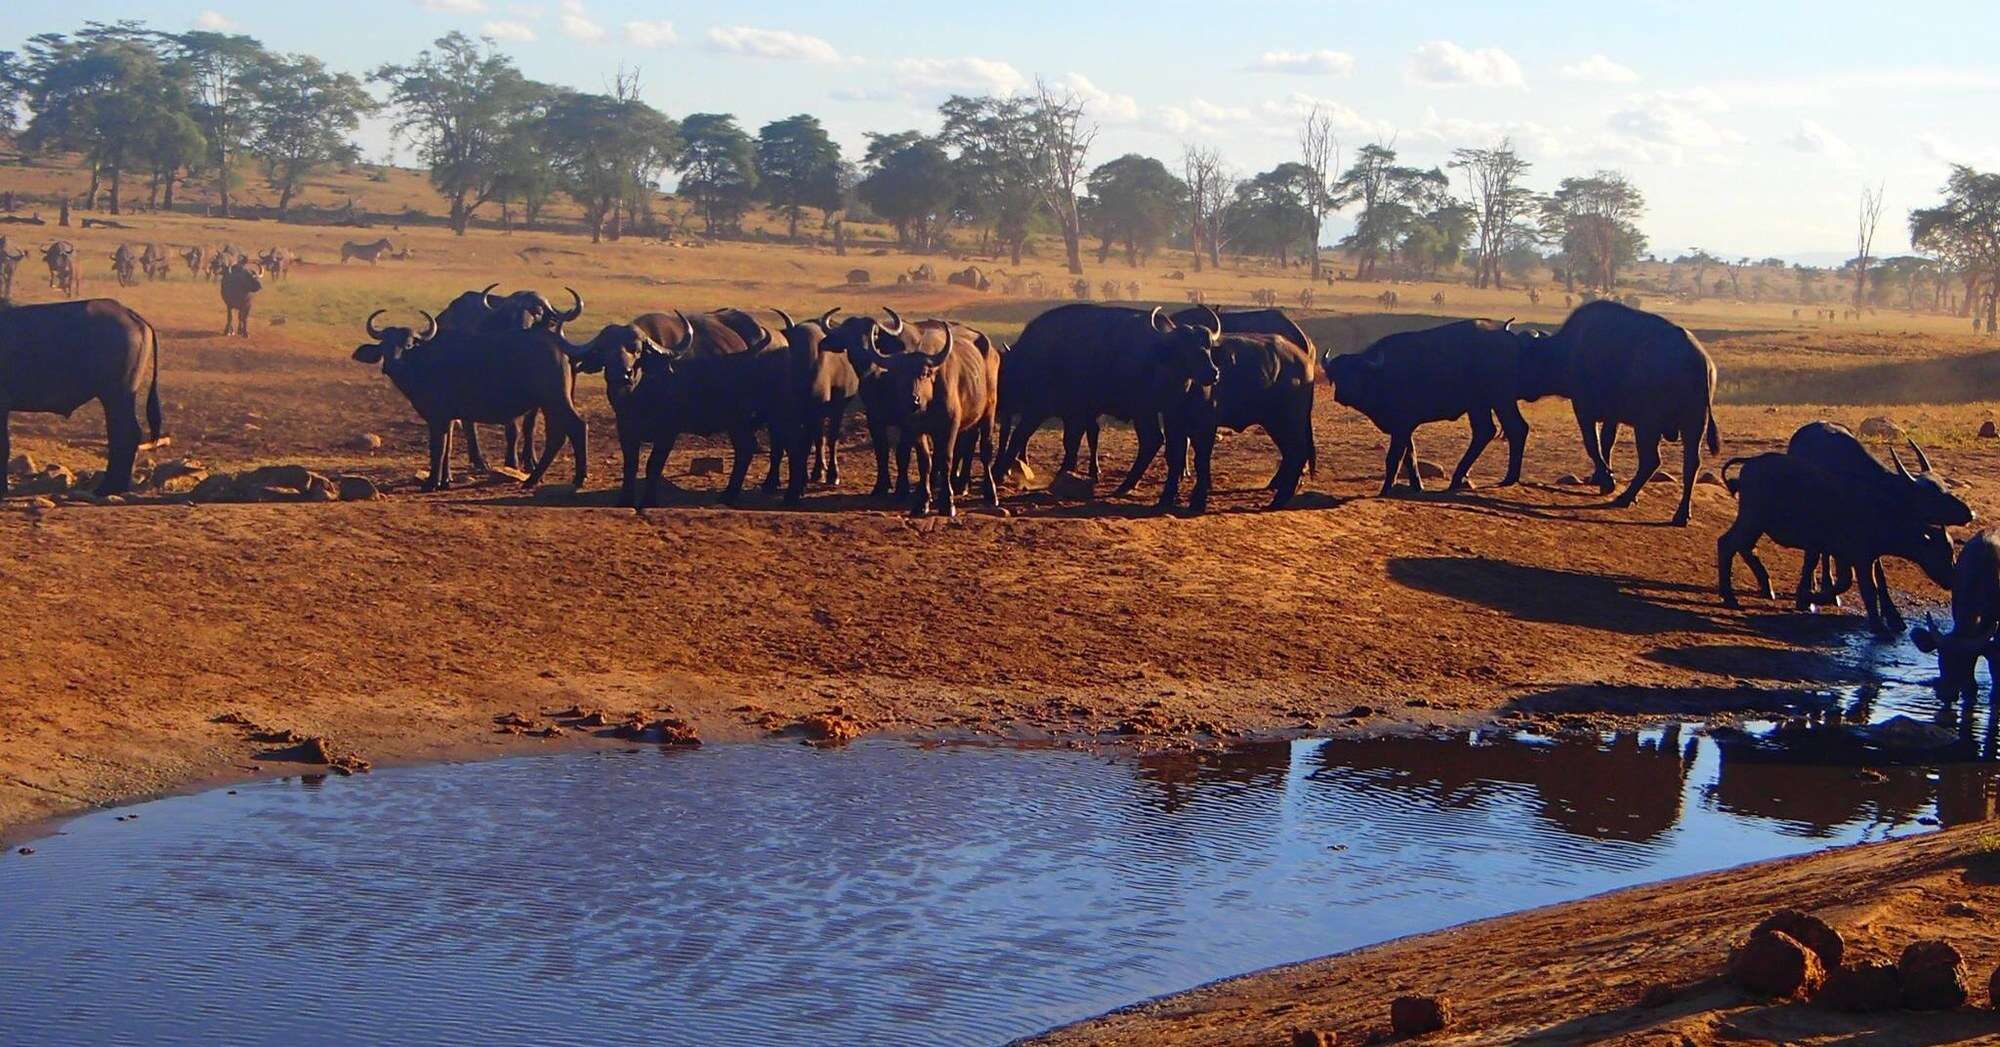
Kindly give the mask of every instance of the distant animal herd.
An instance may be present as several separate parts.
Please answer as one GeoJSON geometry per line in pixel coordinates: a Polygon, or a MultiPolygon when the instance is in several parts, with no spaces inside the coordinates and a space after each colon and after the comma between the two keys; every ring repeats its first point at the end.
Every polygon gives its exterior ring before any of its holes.
{"type": "MultiPolygon", "coordinates": [[[[1277,449],[1268,507],[1285,508],[1318,463],[1313,404],[1324,371],[1336,401],[1364,415],[1389,437],[1380,490],[1423,489],[1413,435],[1423,424],[1468,418],[1471,439],[1447,482],[1456,491],[1497,434],[1509,447],[1503,486],[1519,483],[1529,426],[1519,405],[1550,396],[1569,400],[1592,472],[1585,482],[1613,493],[1612,452],[1622,427],[1634,434],[1638,464],[1611,506],[1630,506],[1659,472],[1663,440],[1682,448],[1675,525],[1686,525],[1704,455],[1722,451],[1713,408],[1717,368],[1691,331],[1628,303],[1604,298],[1579,305],[1553,333],[1476,319],[1385,336],[1361,351],[1323,359],[1310,337],[1267,296],[1252,310],[1138,308],[1082,302],[1055,306],[1031,320],[1011,345],[959,320],[825,312],[817,317],[664,309],[606,325],[584,342],[568,337],[585,310],[577,291],[566,309],[531,289],[496,296],[494,287],[465,292],[420,322],[379,323],[386,309],[369,315],[354,360],[378,367],[428,426],[427,492],[452,486],[457,435],[474,469],[486,469],[475,427],[504,426],[507,464],[527,468],[524,485],[537,485],[565,444],[574,456],[573,485],[587,482],[587,425],[575,402],[578,374],[602,374],[622,459],[619,505],[643,509],[658,500],[668,458],[681,435],[726,435],[734,453],[721,501],[737,503],[764,433],[770,459],[761,486],[798,506],[811,484],[839,485],[838,439],[849,405],[860,402],[875,462],[872,495],[905,503],[913,515],[956,515],[958,500],[973,495],[997,507],[1002,479],[1023,472],[1032,436],[1049,420],[1062,425],[1061,471],[1099,480],[1098,427],[1105,416],[1131,423],[1138,450],[1115,491],[1133,492],[1157,457],[1167,464],[1156,505],[1203,513],[1212,491],[1211,458],[1218,431],[1263,428],[1277,449]]],[[[1968,682],[1971,662],[2000,655],[2000,542],[1983,534],[1957,556],[1946,529],[1974,518],[1915,443],[1887,469],[1846,429],[1817,422],[1798,431],[1787,451],[1728,460],[1719,472],[1738,514],[1718,543],[1718,593],[1735,607],[1731,567],[1742,559],[1766,597],[1776,598],[1755,547],[1764,537],[1803,553],[1795,606],[1820,606],[1856,587],[1876,628],[1902,628],[1879,561],[1901,556],[1955,595],[1952,629],[1925,623],[1914,635],[1968,682]]],[[[155,440],[161,432],[157,332],[138,314],[110,298],[0,309],[0,462],[7,458],[6,412],[69,412],[93,398],[104,405],[110,457],[98,494],[127,492],[140,439],[139,400],[155,440]]],[[[247,333],[251,298],[264,278],[284,278],[291,255],[144,245],[114,252],[111,267],[122,284],[163,277],[174,261],[220,282],[231,334],[247,333]]],[[[73,295],[79,283],[76,249],[61,240],[44,248],[51,285],[73,295]]],[[[385,240],[343,247],[342,261],[392,257],[385,240]]],[[[25,253],[0,245],[0,298],[25,253]]]]}

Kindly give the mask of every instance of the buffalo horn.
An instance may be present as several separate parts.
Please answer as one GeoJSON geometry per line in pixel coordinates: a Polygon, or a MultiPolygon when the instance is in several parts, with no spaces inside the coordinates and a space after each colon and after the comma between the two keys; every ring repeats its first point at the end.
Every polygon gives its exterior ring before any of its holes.
{"type": "Polygon", "coordinates": [[[1901,478],[1907,481],[1913,481],[1914,477],[1903,463],[1895,448],[1891,447],[1889,449],[1892,460],[1896,467],[1901,478]]]}
{"type": "Polygon", "coordinates": [[[1916,457],[1921,472],[1928,473],[1933,471],[1932,465],[1927,455],[1920,446],[1911,438],[1907,438],[1909,446],[1916,457]]]}
{"type": "Polygon", "coordinates": [[[573,288],[565,287],[566,291],[571,294],[573,301],[573,308],[560,316],[563,323],[574,322],[581,316],[584,306],[583,301],[578,293],[573,288]]]}
{"type": "Polygon", "coordinates": [[[423,342],[427,342],[434,338],[438,331],[438,325],[436,320],[432,315],[425,311],[419,310],[420,314],[424,316],[427,322],[427,327],[425,332],[419,340],[423,342]]]}
{"type": "Polygon", "coordinates": [[[482,305],[489,310],[493,310],[497,308],[493,301],[491,291],[498,286],[498,282],[489,285],[481,292],[482,300],[482,305]]]}
{"type": "Polygon", "coordinates": [[[675,309],[675,316],[680,320],[684,332],[682,338],[674,345],[668,348],[670,352],[678,354],[690,348],[694,341],[694,329],[692,324],[680,309],[675,309]]]}
{"type": "Polygon", "coordinates": [[[382,332],[377,329],[375,325],[375,319],[387,311],[386,309],[378,309],[368,317],[365,323],[365,328],[369,336],[379,340],[382,336],[382,332]]]}
{"type": "Polygon", "coordinates": [[[785,330],[789,330],[798,325],[784,309],[773,307],[773,312],[775,312],[781,320],[785,330]]]}
{"type": "Polygon", "coordinates": [[[892,337],[901,335],[904,325],[902,318],[894,309],[885,305],[882,310],[894,321],[895,326],[891,328],[884,327],[884,331],[892,337]]]}

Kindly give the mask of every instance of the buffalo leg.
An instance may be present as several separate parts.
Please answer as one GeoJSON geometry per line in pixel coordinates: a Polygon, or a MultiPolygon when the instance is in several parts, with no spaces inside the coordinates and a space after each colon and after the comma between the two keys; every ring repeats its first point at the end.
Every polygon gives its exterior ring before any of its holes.
{"type": "Polygon", "coordinates": [[[1166,467],[1165,477],[1156,505],[1160,510],[1172,510],[1178,502],[1180,486],[1186,469],[1187,455],[1185,450],[1191,436],[1182,422],[1170,420],[1166,427],[1164,448],[1166,467]]]}
{"type": "Polygon", "coordinates": [[[1758,530],[1744,526],[1744,521],[1740,518],[1717,539],[1718,591],[1725,606],[1733,609],[1741,606],[1735,594],[1732,579],[1733,560],[1740,555],[1758,581],[1766,597],[1773,595],[1770,588],[1768,572],[1753,549],[1761,534],[1758,530]]]}
{"type": "MultiPolygon", "coordinates": [[[[781,426],[775,422],[767,427],[767,436],[769,443],[769,462],[767,472],[760,486],[764,492],[775,492],[780,485],[781,460],[785,457],[785,450],[792,441],[788,438],[781,439],[781,426]]],[[[793,427],[786,426],[782,429],[786,431],[793,427]]]]}
{"type": "Polygon", "coordinates": [[[655,440],[646,464],[646,482],[636,508],[643,509],[655,504],[662,481],[663,472],[678,434],[669,431],[655,440]]]}
{"type": "MultiPolygon", "coordinates": [[[[539,483],[565,442],[575,436],[575,430],[565,424],[563,436],[548,439],[544,443],[543,452],[521,483],[523,487],[533,487],[539,483]]],[[[583,449],[579,445],[575,450],[579,464],[583,461],[583,449]]],[[[552,418],[549,424],[553,431],[556,421],[552,418]]],[[[581,486],[580,476],[576,485],[581,486]]],[[[467,425],[468,432],[473,427],[467,425]]]]}
{"type": "Polygon", "coordinates": [[[1671,522],[1676,526],[1686,526],[1690,522],[1692,493],[1701,464],[1701,427],[1706,425],[1705,419],[1693,428],[1684,426],[1682,445],[1683,457],[1681,483],[1682,489],[1680,502],[1671,522]]]}
{"type": "Polygon", "coordinates": [[[1449,486],[1451,490],[1460,490],[1468,487],[1467,476],[1496,434],[1496,427],[1491,413],[1484,409],[1476,408],[1468,413],[1471,435],[1468,447],[1454,471],[1449,486]]]}
{"type": "Polygon", "coordinates": [[[1863,565],[1856,573],[1857,583],[1870,627],[1879,634],[1886,634],[1887,630],[1885,618],[1881,609],[1881,603],[1885,594],[1877,588],[1877,577],[1872,565],[1863,565]]]}
{"type": "Polygon", "coordinates": [[[931,510],[929,487],[932,481],[932,446],[931,437],[927,434],[919,434],[914,441],[914,450],[919,471],[912,499],[911,516],[916,517],[927,516],[931,510]]]}
{"type": "Polygon", "coordinates": [[[10,481],[8,466],[12,459],[9,417],[9,412],[0,409],[0,497],[6,497],[10,481]]]}
{"type": "Polygon", "coordinates": [[[1866,567],[1865,571],[1873,576],[1882,618],[1886,631],[1891,634],[1901,634],[1906,624],[1903,616],[1893,600],[1891,591],[1886,578],[1886,573],[1879,559],[1866,567]]]}
{"type": "Polygon", "coordinates": [[[1589,482],[1597,486],[1602,494],[1610,494],[1615,488],[1615,482],[1600,442],[1598,427],[1582,405],[1575,405],[1574,411],[1586,453],[1593,467],[1589,482]]]}
{"type": "Polygon", "coordinates": [[[443,464],[442,457],[448,449],[447,437],[451,423],[449,421],[442,423],[432,423],[429,428],[429,444],[430,464],[429,475],[422,487],[423,491],[436,491],[442,486],[443,474],[443,464]]]}
{"type": "MultiPolygon", "coordinates": [[[[571,450],[575,457],[575,465],[573,473],[573,485],[580,491],[584,486],[588,473],[587,425],[581,415],[572,410],[564,420],[568,431],[567,439],[571,450]]],[[[544,411],[545,428],[553,434],[556,417],[544,411]]],[[[553,435],[544,440],[554,440],[553,435]]]]}
{"type": "Polygon", "coordinates": [[[622,460],[622,474],[621,493],[617,503],[618,507],[636,507],[638,458],[641,442],[636,436],[621,431],[619,435],[622,460]]]}
{"type": "Polygon", "coordinates": [[[721,499],[722,504],[732,506],[738,504],[745,478],[752,462],[760,451],[754,428],[744,427],[730,432],[732,447],[732,464],[729,480],[721,499]]]}
{"type": "Polygon", "coordinates": [[[914,445],[914,437],[906,431],[899,433],[897,448],[897,474],[895,490],[896,497],[907,497],[910,490],[910,463],[914,445]]]}
{"type": "MultiPolygon", "coordinates": [[[[1295,495],[1311,454],[1312,439],[1310,417],[1293,422],[1290,435],[1280,446],[1281,460],[1272,490],[1273,496],[1266,509],[1274,510],[1284,508],[1295,495]]],[[[1204,454],[1212,452],[1214,441],[1211,431],[1205,452],[1201,443],[1196,443],[1198,489],[1206,494],[1208,479],[1207,470],[1201,459],[1204,454]]]]}
{"type": "Polygon", "coordinates": [[[999,501],[997,479],[993,469],[995,454],[996,432],[996,422],[990,417],[979,428],[978,451],[984,476],[986,502],[989,507],[998,507],[999,501]]]}
{"type": "Polygon", "coordinates": [[[936,441],[935,487],[934,496],[938,513],[948,519],[955,518],[956,512],[954,496],[957,478],[957,463],[962,442],[958,434],[954,433],[936,441]]]}
{"type": "Polygon", "coordinates": [[[966,497],[969,492],[976,448],[977,432],[973,430],[967,430],[959,435],[954,441],[954,448],[952,460],[952,488],[956,497],[966,497]]]}
{"type": "Polygon", "coordinates": [[[844,401],[832,406],[830,415],[824,421],[824,434],[823,441],[825,452],[824,482],[829,486],[838,486],[841,481],[839,463],[839,444],[845,407],[844,401]]]}
{"type": "Polygon", "coordinates": [[[476,434],[476,429],[470,421],[461,420],[451,424],[461,427],[464,434],[469,464],[472,469],[479,472],[485,472],[489,471],[488,465],[480,448],[476,434]]]}
{"type": "Polygon", "coordinates": [[[1160,451],[1164,441],[1160,416],[1149,414],[1142,414],[1133,421],[1138,445],[1133,463],[1124,479],[1114,491],[1114,496],[1126,495],[1132,491],[1160,451]]]}
{"type": "Polygon", "coordinates": [[[1610,503],[1612,507],[1621,508],[1633,505],[1639,494],[1657,472],[1660,464],[1659,447],[1661,436],[1657,430],[1635,427],[1634,433],[1638,459],[1634,474],[1625,490],[1610,503]]]}
{"type": "Polygon", "coordinates": [[[1420,471],[1417,465],[1417,453],[1414,447],[1414,431],[1406,439],[1404,452],[1401,463],[1402,473],[1413,491],[1424,491],[1424,487],[1420,471]]]}
{"type": "Polygon", "coordinates": [[[518,469],[534,459],[531,453],[521,442],[521,430],[517,419],[510,419],[503,423],[503,436],[504,442],[503,463],[507,468],[518,469]]]}
{"type": "Polygon", "coordinates": [[[1521,477],[1523,459],[1529,426],[1522,414],[1517,403],[1507,399],[1497,406],[1496,410],[1501,430],[1508,444],[1508,464],[1506,472],[1498,486],[1505,487],[1517,484],[1521,477]]]}
{"type": "MultiPolygon", "coordinates": [[[[107,427],[107,469],[94,492],[100,496],[126,493],[131,487],[133,465],[141,438],[141,430],[134,396],[122,391],[101,401],[107,427]]],[[[0,455],[0,469],[4,469],[8,458],[0,455]]]]}
{"type": "MultiPolygon", "coordinates": [[[[1064,452],[1058,472],[1076,474],[1079,470],[1079,448],[1086,431],[1085,423],[1075,418],[1065,418],[1063,439],[1064,443],[1064,452]]],[[[1094,482],[1097,478],[1096,473],[1091,473],[1090,478],[1094,482]]]]}
{"type": "Polygon", "coordinates": [[[1385,459],[1384,473],[1379,495],[1386,497],[1393,493],[1396,476],[1404,458],[1409,452],[1411,434],[1406,431],[1391,434],[1391,439],[1385,459]]]}
{"type": "Polygon", "coordinates": [[[891,488],[889,465],[889,448],[888,427],[877,423],[872,418],[869,422],[870,437],[877,468],[877,477],[871,496],[880,498],[890,494],[891,488]]]}
{"type": "Polygon", "coordinates": [[[807,487],[809,475],[807,469],[808,443],[815,460],[810,475],[811,479],[817,480],[820,474],[817,461],[821,444],[820,421],[816,418],[804,425],[796,427],[791,433],[786,448],[789,470],[783,503],[788,506],[800,505],[807,487]]]}
{"type": "Polygon", "coordinates": [[[242,337],[248,337],[248,324],[252,309],[253,301],[247,300],[238,312],[237,323],[237,336],[242,337]]]}
{"type": "Polygon", "coordinates": [[[1100,427],[1098,419],[1092,417],[1085,432],[1088,448],[1089,461],[1088,468],[1088,477],[1094,484],[1100,477],[1101,460],[1099,450],[1100,427]]]}

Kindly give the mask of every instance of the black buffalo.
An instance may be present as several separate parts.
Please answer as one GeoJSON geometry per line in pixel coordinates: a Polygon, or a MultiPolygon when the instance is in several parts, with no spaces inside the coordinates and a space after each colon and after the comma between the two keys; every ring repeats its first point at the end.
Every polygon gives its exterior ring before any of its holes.
{"type": "MultiPolygon", "coordinates": [[[[860,377],[846,353],[821,351],[829,329],[817,319],[796,323],[786,312],[777,311],[783,322],[782,334],[791,363],[786,376],[790,414],[783,432],[773,425],[773,452],[782,439],[791,451],[791,470],[786,497],[787,503],[798,503],[808,480],[837,486],[840,482],[838,444],[847,407],[860,393],[860,377]],[[809,451],[811,459],[809,476],[804,465],[809,451]]],[[[775,467],[764,484],[767,490],[774,488],[777,474],[775,467]]]]}
{"type": "MultiPolygon", "coordinates": [[[[1913,474],[1891,447],[1894,471],[1884,467],[1848,429],[1833,422],[1809,422],[1793,434],[1786,453],[1807,460],[1843,477],[1874,499],[1899,506],[1911,517],[1946,527],[1970,524],[1976,516],[1970,506],[1954,494],[1936,474],[1928,456],[1914,440],[1907,442],[1921,470],[1913,474]]],[[[1886,580],[1878,564],[1864,565],[1840,564],[1841,581],[1836,585],[1828,572],[1828,559],[1808,549],[1802,566],[1797,608],[1804,611],[1810,604],[1834,599],[1851,584],[1851,571],[1863,567],[1875,571],[1877,588],[1887,597],[1886,580]],[[1819,593],[1809,595],[1805,583],[1817,568],[1822,578],[1819,593]]],[[[1900,621],[1891,602],[1889,621],[1900,621]]]]}
{"type": "Polygon", "coordinates": [[[1626,490],[1613,501],[1614,507],[1630,506],[1660,465],[1659,443],[1663,439],[1679,440],[1683,446],[1682,496],[1672,522],[1683,526],[1689,521],[1693,487],[1701,464],[1701,444],[1705,438],[1710,454],[1720,454],[1720,436],[1712,415],[1716,373],[1712,359],[1690,331],[1658,316],[1605,299],[1578,307],[1552,337],[1541,358],[1550,370],[1531,379],[1531,385],[1570,397],[1587,454],[1594,465],[1592,480],[1607,494],[1617,486],[1609,461],[1620,424],[1633,427],[1639,464],[1626,490]]]}
{"type": "Polygon", "coordinates": [[[1513,329],[1511,324],[1471,319],[1435,328],[1387,335],[1362,352],[1335,357],[1328,366],[1337,402],[1360,411],[1390,438],[1380,493],[1390,494],[1400,470],[1411,488],[1422,490],[1413,443],[1414,430],[1426,423],[1469,417],[1472,438],[1451,477],[1451,489],[1465,488],[1470,471],[1499,429],[1507,438],[1509,457],[1501,487],[1519,482],[1529,428],[1518,403],[1551,394],[1556,378],[1542,358],[1547,340],[1513,329]]]}
{"type": "MultiPolygon", "coordinates": [[[[572,298],[572,307],[567,311],[557,309],[548,298],[536,291],[526,289],[499,296],[492,293],[497,284],[491,284],[482,290],[462,292],[435,317],[441,333],[486,333],[542,327],[553,330],[576,321],[583,312],[584,302],[574,288],[565,288],[572,298]]],[[[532,460],[536,414],[532,413],[504,423],[505,447],[503,461],[508,468],[518,468],[532,460]]],[[[475,428],[461,421],[470,467],[483,473],[488,467],[478,442],[475,428]]]]}
{"type": "Polygon", "coordinates": [[[454,421],[498,424],[541,410],[553,435],[522,485],[537,484],[566,440],[575,455],[574,485],[581,487],[587,475],[586,425],[574,406],[574,361],[583,349],[567,342],[560,332],[540,328],[502,332],[443,333],[429,313],[422,333],[407,327],[375,328],[382,309],[369,316],[365,329],[374,342],[358,346],[352,358],[363,363],[378,364],[429,427],[430,468],[424,490],[439,490],[451,485],[450,447],[454,421]]]}
{"type": "MultiPolygon", "coordinates": [[[[1279,336],[1302,348],[1314,362],[1316,371],[1324,371],[1319,349],[1313,339],[1280,308],[1226,310],[1219,313],[1223,334],[1246,334],[1279,336]]],[[[1205,306],[1190,306],[1172,315],[1177,324],[1200,326],[1205,323],[1210,312],[1205,306]]],[[[1307,472],[1317,475],[1317,447],[1314,439],[1306,464],[1307,472]]],[[[1094,428],[1091,433],[1093,458],[1096,454],[1094,428]]],[[[1267,487],[1275,489],[1278,478],[1274,475],[1267,487]]]]}
{"type": "Polygon", "coordinates": [[[857,375],[858,386],[876,463],[876,479],[870,496],[904,498],[909,494],[909,465],[913,447],[913,435],[899,428],[898,421],[904,414],[886,382],[887,369],[868,362],[876,356],[892,357],[907,351],[935,352],[945,347],[951,326],[941,321],[907,323],[892,309],[885,308],[888,324],[864,315],[851,315],[834,322],[838,309],[829,309],[817,321],[826,332],[820,346],[825,353],[846,355],[857,375]],[[889,465],[892,437],[898,464],[892,485],[889,465]]]}
{"type": "MultiPolygon", "coordinates": [[[[100,299],[0,309],[0,464],[11,458],[7,421],[12,411],[68,415],[91,399],[100,402],[107,426],[107,468],[95,490],[98,495],[120,494],[130,490],[133,463],[141,441],[137,402],[142,389],[146,394],[145,412],[151,441],[160,439],[162,416],[158,385],[159,346],[156,330],[139,315],[114,300],[100,299]]],[[[0,474],[0,495],[6,492],[6,477],[0,474]]]]}
{"type": "Polygon", "coordinates": [[[1180,409],[1168,415],[1166,427],[1167,475],[1158,504],[1165,508],[1176,504],[1188,446],[1192,444],[1195,481],[1187,504],[1192,513],[1204,512],[1211,487],[1211,457],[1218,428],[1242,431],[1254,425],[1263,427],[1280,449],[1280,465],[1269,487],[1273,493],[1269,508],[1283,508],[1295,494],[1302,474],[1315,455],[1312,416],[1318,373],[1317,361],[1312,351],[1279,334],[1225,334],[1212,350],[1221,376],[1213,385],[1194,387],[1180,409]]]}
{"type": "Polygon", "coordinates": [[[1976,691],[1974,675],[1978,660],[1985,657],[1994,683],[1994,702],[2000,702],[2000,644],[1996,644],[1996,636],[2000,636],[2000,535],[1987,530],[1968,540],[1959,554],[1951,579],[1953,624],[1950,632],[1943,632],[1931,618],[1911,632],[1912,640],[1920,649],[1937,655],[1940,674],[1939,687],[1947,702],[1962,695],[1969,702],[1976,691]]]}
{"type": "Polygon", "coordinates": [[[1158,308],[1148,310],[1074,303],[1046,311],[1029,323],[1009,352],[1001,376],[1000,409],[1008,420],[1008,439],[998,467],[1003,475],[1024,458],[1031,435],[1050,417],[1063,421],[1065,440],[1064,471],[1075,471],[1078,441],[1105,415],[1132,421],[1139,442],[1135,463],[1117,489],[1118,495],[1130,492],[1164,441],[1163,417],[1180,405],[1192,388],[1213,384],[1220,376],[1212,353],[1221,336],[1222,318],[1206,308],[1204,324],[1177,323],[1158,308]]]}
{"type": "MultiPolygon", "coordinates": [[[[1848,564],[1867,565],[1884,556],[1898,556],[1916,563],[1938,586],[1951,585],[1952,546],[1943,528],[1911,516],[1904,507],[1857,490],[1844,476],[1791,454],[1768,453],[1748,458],[1731,459],[1722,469],[1726,486],[1739,500],[1737,518],[1718,540],[1718,588],[1726,606],[1738,607],[1730,577],[1735,557],[1742,556],[1767,599],[1774,597],[1768,572],[1753,550],[1764,535],[1789,548],[1820,552],[1848,564]],[[1739,475],[1731,477],[1728,470],[1741,466],[1739,475]]],[[[1871,627],[1887,632],[1894,605],[1885,610],[1874,570],[1859,570],[1856,575],[1871,627]]]]}

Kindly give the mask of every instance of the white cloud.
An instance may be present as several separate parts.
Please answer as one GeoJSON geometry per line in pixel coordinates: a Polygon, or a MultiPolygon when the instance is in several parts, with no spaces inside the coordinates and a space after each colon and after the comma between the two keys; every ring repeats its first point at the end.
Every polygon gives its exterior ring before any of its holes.
{"type": "Polygon", "coordinates": [[[838,62],[842,59],[837,50],[828,42],[817,37],[784,30],[775,30],[741,26],[719,27],[708,30],[707,39],[713,48],[727,53],[764,59],[826,63],[838,62]]]}
{"type": "Polygon", "coordinates": [[[1982,169],[2000,168],[2000,150],[1987,145],[1969,146],[1957,141],[1945,138],[1933,132],[1923,132],[1916,135],[1918,150],[1926,159],[1943,164],[1962,164],[1982,169]]]}
{"type": "Polygon", "coordinates": [[[1601,53],[1594,53],[1586,59],[1560,67],[1559,74],[1566,79],[1586,82],[1619,84],[1636,82],[1640,77],[1635,71],[1612,60],[1601,53]]]}
{"type": "Polygon", "coordinates": [[[1156,119],[1163,130],[1172,135],[1183,135],[1193,132],[1205,135],[1214,135],[1239,129],[1254,122],[1255,116],[1251,108],[1221,106],[1196,97],[1183,106],[1167,105],[1156,110],[1156,119]]]}
{"type": "Polygon", "coordinates": [[[563,0],[563,12],[559,20],[562,32],[571,38],[586,42],[600,41],[606,37],[607,32],[601,25],[589,19],[581,0],[563,0]]]}
{"type": "Polygon", "coordinates": [[[1715,151],[1744,143],[1744,135],[1717,125],[1710,117],[1728,110],[1728,104],[1719,93],[1703,87],[1689,90],[1655,92],[1631,96],[1606,117],[1606,133],[1597,144],[1605,153],[1632,161],[1678,165],[1685,162],[1689,151],[1705,151],[1715,160],[1715,151]]]}
{"type": "Polygon", "coordinates": [[[489,10],[484,0],[418,0],[418,5],[422,8],[431,11],[454,14],[481,14],[489,10]]]}
{"type": "Polygon", "coordinates": [[[1468,49],[1452,41],[1436,40],[1419,45],[1412,53],[1406,69],[1406,79],[1412,84],[1432,86],[1524,87],[1525,82],[1521,68],[1514,58],[1499,48],[1468,49]]]}
{"type": "Polygon", "coordinates": [[[1258,108],[1266,122],[1265,131],[1274,137],[1287,138],[1297,135],[1300,123],[1317,107],[1343,141],[1377,140],[1385,141],[1395,137],[1397,128],[1389,122],[1367,118],[1351,107],[1337,101],[1318,97],[1302,92],[1294,92],[1283,99],[1266,101],[1258,108]]]}
{"type": "Polygon", "coordinates": [[[678,36],[672,21],[656,20],[658,21],[637,20],[625,22],[623,27],[626,39],[636,46],[647,48],[655,48],[668,46],[677,42],[678,36]]]}
{"type": "Polygon", "coordinates": [[[1251,69],[1266,72],[1305,75],[1349,76],[1354,69],[1355,61],[1352,55],[1329,49],[1298,52],[1286,50],[1276,50],[1263,52],[1252,64],[1251,69]]]}
{"type": "Polygon", "coordinates": [[[1507,138],[1525,155],[1536,158],[1556,159],[1570,155],[1580,137],[1571,128],[1549,126],[1536,121],[1486,121],[1441,116],[1435,108],[1427,108],[1421,124],[1410,133],[1413,137],[1430,141],[1448,148],[1488,145],[1507,138]]]}
{"type": "Polygon", "coordinates": [[[1010,64],[999,60],[967,56],[956,58],[904,58],[896,64],[895,73],[899,86],[912,91],[975,94],[1011,95],[1025,88],[1028,82],[1027,78],[1010,64]]]}
{"type": "Polygon", "coordinates": [[[195,24],[199,29],[222,32],[234,30],[239,28],[238,24],[220,13],[213,10],[202,10],[195,20],[195,24]]]}
{"type": "Polygon", "coordinates": [[[1140,110],[1136,99],[1131,96],[1109,92],[1100,88],[1082,74],[1071,72],[1064,80],[1064,84],[1086,103],[1090,117],[1120,123],[1129,123],[1137,120],[1140,110]]]}
{"type": "Polygon", "coordinates": [[[517,21],[498,20],[485,23],[481,30],[482,35],[496,40],[518,42],[533,42],[536,38],[534,31],[527,25],[517,21]]]}
{"type": "Polygon", "coordinates": [[[1782,144],[1801,152],[1826,158],[1833,162],[1842,164],[1851,163],[1855,158],[1855,151],[1846,141],[1812,119],[1803,119],[1793,134],[1782,139],[1782,144]]]}

